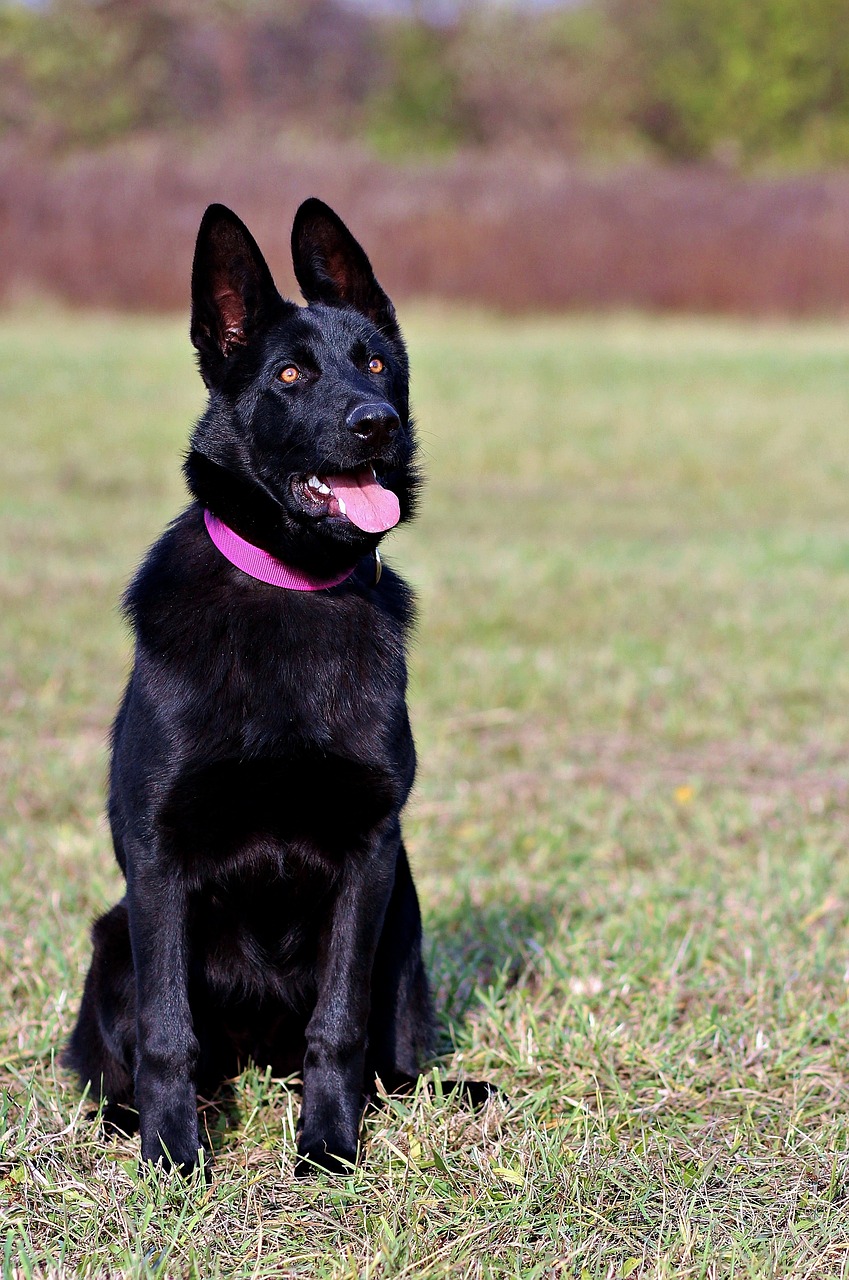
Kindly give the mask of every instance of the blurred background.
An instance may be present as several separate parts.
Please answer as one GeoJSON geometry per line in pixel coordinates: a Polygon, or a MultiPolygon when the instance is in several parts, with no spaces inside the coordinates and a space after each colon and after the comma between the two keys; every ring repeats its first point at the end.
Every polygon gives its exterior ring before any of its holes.
{"type": "Polygon", "coordinates": [[[397,295],[433,296],[513,309],[622,307],[800,314],[840,311],[849,300],[849,51],[846,0],[513,0],[59,0],[6,0],[0,6],[0,223],[4,248],[0,296],[8,301],[47,294],[78,304],[158,309],[184,307],[191,249],[200,211],[213,198],[235,205],[277,264],[285,262],[289,219],[296,200],[314,193],[337,205],[379,262],[384,283],[397,295]]]}
{"type": "Polygon", "coordinates": [[[849,791],[849,0],[587,0],[502,4],[448,0],[0,0],[0,1027],[0,1170],[5,1276],[255,1277],[630,1276],[635,1280],[739,1276],[846,1277],[849,791]],[[175,1214],[171,1190],[152,1209],[131,1142],[105,1144],[55,1055],[72,1027],[90,953],[88,923],[124,893],[102,817],[107,735],[127,669],[129,643],[116,603],[139,557],[186,499],[178,462],[205,397],[188,338],[190,253],[204,205],[222,199],[247,220],[283,289],[290,292],[288,232],[299,199],[325,198],[360,238],[402,316],[427,487],[417,521],[388,538],[387,552],[416,590],[421,612],[410,660],[410,706],[421,765],[403,828],[422,902],[446,1075],[495,1080],[516,1108],[500,1133],[431,1108],[370,1113],[364,1165],[327,1200],[292,1183],[294,1106],[285,1084],[249,1071],[237,1085],[238,1118],[220,1132],[212,1192],[175,1214]]]}

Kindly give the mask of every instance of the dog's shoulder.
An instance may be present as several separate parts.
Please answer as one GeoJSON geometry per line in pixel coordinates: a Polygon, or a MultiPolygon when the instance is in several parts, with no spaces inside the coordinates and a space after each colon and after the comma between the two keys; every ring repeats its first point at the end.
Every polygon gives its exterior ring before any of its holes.
{"type": "Polygon", "coordinates": [[[122,599],[122,610],[139,638],[152,639],[203,615],[220,589],[214,570],[214,560],[204,528],[202,511],[197,503],[191,503],[173,520],[149,549],[127,588],[122,599]]]}

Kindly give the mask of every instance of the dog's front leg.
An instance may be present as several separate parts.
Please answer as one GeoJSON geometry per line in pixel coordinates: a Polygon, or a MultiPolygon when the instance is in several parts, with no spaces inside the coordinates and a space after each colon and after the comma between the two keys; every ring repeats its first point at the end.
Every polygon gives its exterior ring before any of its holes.
{"type": "Polygon", "coordinates": [[[195,1077],[198,1050],[189,1003],[187,976],[186,895],[182,878],[173,866],[165,870],[159,857],[140,846],[128,858],[128,906],[136,989],[137,1045],[135,1092],[140,1122],[142,1160],[177,1166],[186,1174],[200,1162],[195,1077]]]}
{"type": "Polygon", "coordinates": [[[338,1173],[355,1161],[362,1104],[367,1029],[371,1000],[371,985],[374,960],[394,879],[400,836],[397,817],[373,834],[366,850],[348,856],[322,937],[319,957],[317,1002],[306,1032],[307,1046],[304,1063],[303,1092],[296,1176],[309,1174],[311,1162],[338,1173]]]}

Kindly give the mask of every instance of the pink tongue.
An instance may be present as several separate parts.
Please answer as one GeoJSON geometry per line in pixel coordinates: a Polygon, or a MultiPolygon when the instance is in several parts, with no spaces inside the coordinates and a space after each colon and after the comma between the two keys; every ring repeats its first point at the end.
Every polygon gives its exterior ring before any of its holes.
{"type": "Polygon", "coordinates": [[[386,531],[396,525],[400,518],[400,503],[395,493],[382,487],[375,479],[370,468],[366,467],[354,474],[343,474],[325,477],[325,481],[331,488],[337,499],[344,501],[347,518],[363,531],[374,533],[386,531]]]}

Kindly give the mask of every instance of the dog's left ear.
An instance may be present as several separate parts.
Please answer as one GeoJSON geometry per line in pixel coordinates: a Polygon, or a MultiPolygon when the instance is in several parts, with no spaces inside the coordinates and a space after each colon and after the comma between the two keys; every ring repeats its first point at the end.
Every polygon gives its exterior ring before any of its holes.
{"type": "Polygon", "coordinates": [[[376,279],[367,255],[339,217],[321,200],[310,198],[303,202],[296,212],[292,232],[292,252],[294,272],[304,297],[309,302],[319,302],[332,306],[349,306],[368,316],[387,336],[400,338],[394,307],[376,279]]]}

